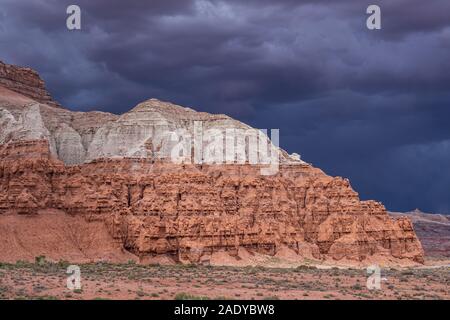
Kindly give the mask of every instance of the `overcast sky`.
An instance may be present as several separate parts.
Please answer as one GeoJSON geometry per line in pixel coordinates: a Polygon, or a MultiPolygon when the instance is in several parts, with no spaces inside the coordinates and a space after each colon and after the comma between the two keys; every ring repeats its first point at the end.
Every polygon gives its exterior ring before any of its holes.
{"type": "Polygon", "coordinates": [[[362,198],[380,200],[391,210],[407,211],[417,208],[427,211],[450,213],[450,0],[394,0],[379,1],[353,0],[249,0],[245,1],[133,0],[124,1],[98,0],[0,0],[0,61],[32,67],[40,73],[53,97],[72,110],[101,110],[122,114],[141,101],[153,97],[210,112],[227,114],[258,128],[280,128],[280,145],[288,151],[299,153],[305,161],[321,168],[328,174],[348,177],[362,198]],[[82,11],[82,31],[68,31],[66,27],[66,9],[69,4],[78,4],[82,11]],[[371,4],[379,4],[382,10],[382,30],[369,31],[366,27],[366,8],[371,4]]]}

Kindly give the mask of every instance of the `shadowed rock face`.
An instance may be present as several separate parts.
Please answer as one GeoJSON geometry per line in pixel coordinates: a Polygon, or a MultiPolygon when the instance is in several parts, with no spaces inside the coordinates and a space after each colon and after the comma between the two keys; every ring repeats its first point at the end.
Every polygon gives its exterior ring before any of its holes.
{"type": "Polygon", "coordinates": [[[261,254],[297,262],[314,259],[350,264],[364,264],[374,262],[385,264],[423,262],[423,251],[410,222],[408,218],[391,219],[380,202],[361,201],[346,179],[329,177],[317,168],[293,158],[280,149],[280,169],[275,175],[263,176],[258,165],[240,164],[216,165],[175,164],[167,160],[167,134],[175,130],[189,130],[193,121],[202,121],[206,127],[221,130],[228,128],[248,129],[249,127],[224,115],[211,115],[156,100],[146,101],[121,117],[105,113],[82,113],[49,107],[0,86],[0,215],[38,215],[50,209],[56,209],[70,215],[83,217],[88,221],[103,222],[115,240],[144,261],[153,261],[161,256],[175,262],[214,263],[229,259],[237,263],[256,254],[261,254]]]}
{"type": "Polygon", "coordinates": [[[423,246],[424,252],[427,257],[435,259],[446,259],[450,258],[450,216],[448,215],[424,213],[417,209],[413,211],[404,213],[390,212],[393,217],[402,217],[400,216],[408,217],[412,222],[416,233],[423,246]]]}
{"type": "Polygon", "coordinates": [[[38,102],[46,104],[50,106],[61,108],[60,104],[53,100],[51,96],[45,87],[44,81],[39,76],[36,71],[29,68],[18,67],[13,65],[6,64],[0,61],[0,85],[24,96],[32,99],[38,102]]]}

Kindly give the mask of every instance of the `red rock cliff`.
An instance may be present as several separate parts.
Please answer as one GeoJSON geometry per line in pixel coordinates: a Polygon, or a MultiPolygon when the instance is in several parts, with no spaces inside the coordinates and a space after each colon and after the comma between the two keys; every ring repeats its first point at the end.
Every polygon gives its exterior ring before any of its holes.
{"type": "MultiPolygon", "coordinates": [[[[346,179],[332,177],[280,150],[280,168],[275,176],[263,176],[257,165],[177,165],[166,160],[172,152],[169,136],[180,128],[185,133],[194,133],[190,128],[200,120],[205,128],[222,131],[227,129],[248,130],[248,126],[224,115],[212,115],[153,99],[147,100],[121,116],[95,112],[88,113],[76,112],[54,107],[59,105],[52,100],[39,76],[31,69],[7,65],[0,62],[0,216],[9,218],[20,214],[23,219],[40,217],[47,212],[58,212],[104,225],[115,241],[145,261],[156,261],[160,258],[177,262],[215,263],[227,260],[237,264],[260,255],[298,262],[310,259],[347,263],[423,262],[423,251],[409,218],[390,218],[382,204],[374,201],[361,201],[346,179]]],[[[8,254],[9,260],[20,259],[23,255],[14,256],[13,250],[8,254]]],[[[8,243],[0,232],[0,243],[8,243]]],[[[16,239],[20,247],[25,248],[21,239],[16,239]]],[[[59,250],[50,255],[57,258],[59,250]]]]}
{"type": "Polygon", "coordinates": [[[245,165],[217,165],[211,166],[179,165],[142,159],[98,160],[91,163],[67,167],[58,160],[51,158],[46,141],[33,141],[0,146],[0,214],[37,214],[40,209],[60,209],[71,215],[82,216],[89,221],[103,221],[114,238],[128,250],[144,260],[164,256],[178,262],[209,263],[219,255],[227,255],[241,260],[243,253],[281,256],[287,252],[291,258],[301,260],[308,258],[337,262],[386,261],[393,260],[423,262],[423,251],[409,219],[391,219],[380,202],[361,201],[346,179],[329,177],[320,170],[308,165],[282,165],[278,174],[273,176],[261,176],[257,167],[245,165]],[[26,151],[30,156],[20,156],[26,151]]]}
{"type": "Polygon", "coordinates": [[[45,87],[44,81],[40,77],[37,72],[29,68],[20,67],[12,65],[6,64],[0,61],[0,85],[6,88],[21,94],[38,102],[46,104],[53,107],[61,107],[60,104],[53,100],[51,96],[45,87]]]}

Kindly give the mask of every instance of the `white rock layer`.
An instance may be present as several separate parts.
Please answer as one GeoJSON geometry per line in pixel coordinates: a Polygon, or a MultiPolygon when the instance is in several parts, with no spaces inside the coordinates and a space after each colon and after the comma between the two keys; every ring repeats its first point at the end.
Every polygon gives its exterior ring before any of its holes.
{"type": "MultiPolygon", "coordinates": [[[[16,140],[48,139],[52,154],[68,165],[79,164],[101,158],[130,157],[160,159],[173,158],[176,147],[182,146],[180,154],[186,162],[194,159],[195,135],[194,129],[201,127],[203,134],[200,145],[204,162],[210,153],[225,161],[225,147],[243,148],[247,160],[251,151],[249,145],[258,143],[258,135],[262,144],[260,132],[225,115],[213,115],[153,99],[147,100],[121,116],[100,112],[75,112],[42,104],[0,86],[0,144],[16,140]],[[235,138],[227,142],[225,135],[228,129],[238,134],[246,133],[243,138],[235,138]],[[217,149],[217,140],[222,147],[217,149]],[[216,144],[210,142],[215,140],[216,144]]],[[[281,162],[304,163],[296,156],[290,156],[283,150],[276,148],[281,162]]],[[[234,156],[228,159],[231,163],[243,157],[234,156]]],[[[261,157],[259,150],[256,150],[256,157],[261,157]]]]}

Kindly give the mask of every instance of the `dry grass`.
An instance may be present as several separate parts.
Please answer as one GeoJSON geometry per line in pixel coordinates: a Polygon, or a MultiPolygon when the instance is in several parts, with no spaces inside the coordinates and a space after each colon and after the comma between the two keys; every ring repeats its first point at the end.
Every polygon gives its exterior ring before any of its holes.
{"type": "Polygon", "coordinates": [[[258,267],[217,267],[182,265],[169,266],[151,265],[144,266],[132,263],[122,264],[97,263],[80,265],[83,290],[73,291],[66,289],[67,267],[69,262],[50,263],[40,256],[35,263],[18,262],[14,264],[0,264],[0,299],[259,299],[434,299],[450,299],[450,268],[391,270],[384,271],[382,275],[388,279],[382,283],[382,289],[374,291],[366,288],[366,271],[357,269],[319,269],[312,267],[301,267],[293,269],[273,269],[258,267]]]}

